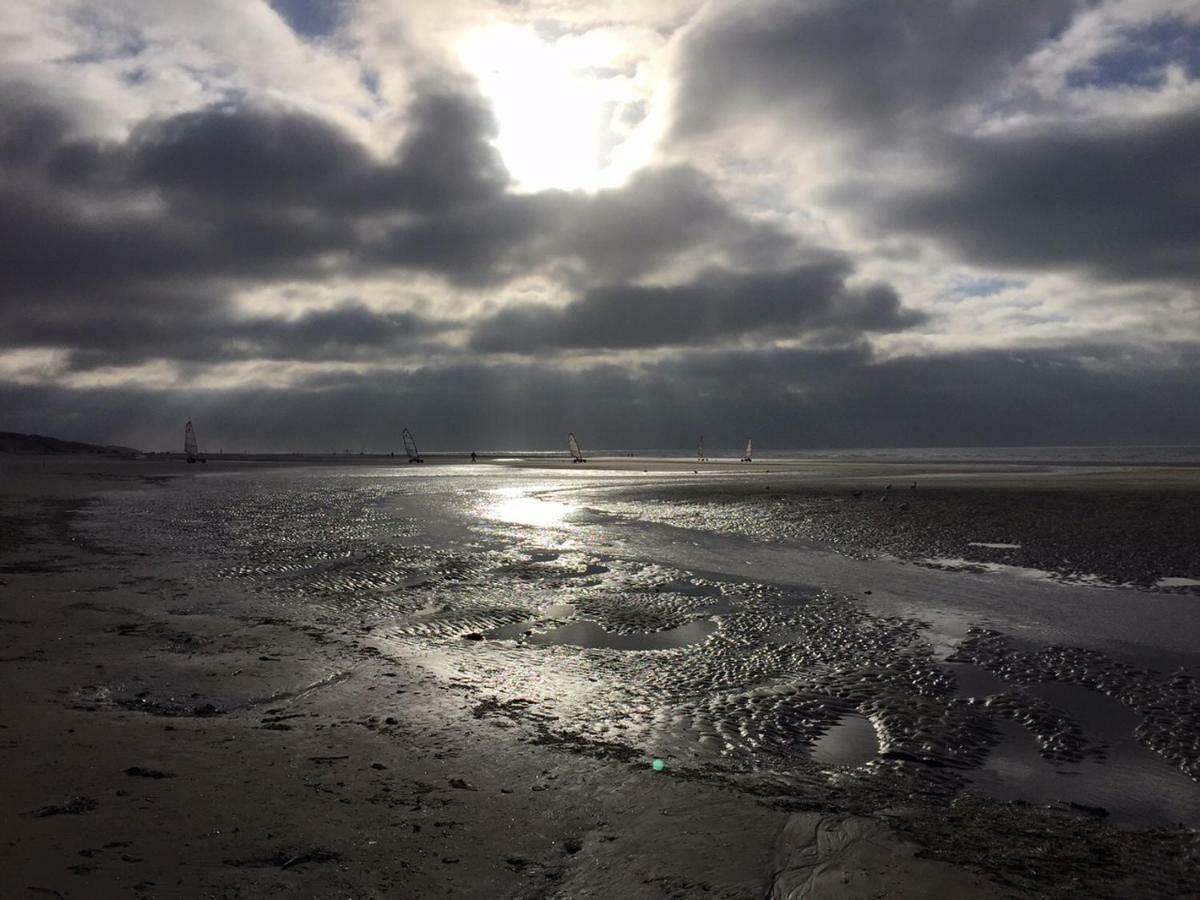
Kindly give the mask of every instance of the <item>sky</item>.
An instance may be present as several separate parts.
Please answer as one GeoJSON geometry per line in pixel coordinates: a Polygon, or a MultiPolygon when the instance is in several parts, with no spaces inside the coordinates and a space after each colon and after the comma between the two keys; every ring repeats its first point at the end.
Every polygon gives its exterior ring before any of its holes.
{"type": "Polygon", "coordinates": [[[12,0],[0,5],[0,429],[176,451],[189,418],[207,450],[397,450],[406,424],[428,449],[558,448],[574,430],[585,448],[633,448],[738,447],[751,436],[757,448],[1200,443],[1200,5],[1193,0],[904,0],[205,0],[12,0]]]}

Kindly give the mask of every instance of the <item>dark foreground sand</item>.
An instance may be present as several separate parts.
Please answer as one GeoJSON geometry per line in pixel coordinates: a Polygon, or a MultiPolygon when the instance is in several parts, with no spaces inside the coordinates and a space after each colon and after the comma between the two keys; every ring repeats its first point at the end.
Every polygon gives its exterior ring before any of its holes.
{"type": "Polygon", "coordinates": [[[1200,868],[1200,842],[1192,831],[1125,833],[1085,816],[1052,815],[1018,805],[965,802],[950,811],[910,807],[864,812],[858,802],[816,804],[795,794],[750,793],[702,777],[678,778],[623,748],[565,742],[519,710],[499,707],[439,676],[430,660],[386,657],[363,636],[226,588],[219,596],[129,545],[88,545],[73,522],[93,494],[183,472],[179,463],[14,461],[0,460],[0,685],[0,897],[572,897],[693,898],[1108,896],[1192,896],[1200,868]],[[146,688],[114,695],[115,683],[146,688]]]}

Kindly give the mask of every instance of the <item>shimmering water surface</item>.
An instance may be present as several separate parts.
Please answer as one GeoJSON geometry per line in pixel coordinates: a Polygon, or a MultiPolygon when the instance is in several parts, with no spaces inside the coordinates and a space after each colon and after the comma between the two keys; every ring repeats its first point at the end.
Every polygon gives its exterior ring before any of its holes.
{"type": "Polygon", "coordinates": [[[1155,597],[1157,625],[1141,609],[1148,594],[1119,587],[1058,584],[993,570],[919,567],[891,559],[860,560],[791,540],[754,475],[746,475],[744,504],[667,504],[644,499],[647,484],[679,477],[478,467],[300,469],[192,476],[158,488],[107,496],[90,514],[97,539],[126,542],[181,564],[198,587],[236,584],[300,615],[353,629],[384,654],[421,654],[423,663],[499,708],[522,711],[562,740],[626,747],[669,765],[819,786],[846,777],[868,790],[945,802],[966,790],[1011,799],[1104,806],[1115,820],[1132,825],[1200,822],[1200,657],[1195,648],[1187,597],[1155,597]],[[639,500],[623,494],[636,481],[639,500]]]}

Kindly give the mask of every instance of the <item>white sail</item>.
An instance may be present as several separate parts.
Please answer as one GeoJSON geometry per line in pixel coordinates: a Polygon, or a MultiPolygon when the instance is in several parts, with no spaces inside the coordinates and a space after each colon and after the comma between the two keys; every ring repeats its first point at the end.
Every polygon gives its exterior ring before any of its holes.
{"type": "Polygon", "coordinates": [[[409,462],[414,462],[418,463],[423,462],[418,450],[414,437],[408,428],[404,427],[402,433],[402,437],[406,454],[407,454],[409,462]]]}
{"type": "Polygon", "coordinates": [[[748,438],[747,444],[745,450],[745,454],[742,460],[748,462],[752,461],[752,440],[748,438]]]}
{"type": "Polygon", "coordinates": [[[574,462],[583,462],[585,461],[583,457],[577,440],[573,432],[568,434],[568,446],[574,462]]]}
{"type": "Polygon", "coordinates": [[[190,420],[186,423],[185,430],[184,452],[189,459],[195,459],[199,454],[197,440],[192,422],[190,420]]]}

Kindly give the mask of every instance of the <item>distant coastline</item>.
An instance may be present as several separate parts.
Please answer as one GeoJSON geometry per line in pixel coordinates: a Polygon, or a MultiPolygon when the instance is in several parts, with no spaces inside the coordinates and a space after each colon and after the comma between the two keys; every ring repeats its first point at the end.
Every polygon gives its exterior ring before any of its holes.
{"type": "Polygon", "coordinates": [[[142,455],[140,450],[128,447],[113,445],[100,445],[76,441],[71,441],[43,435],[8,432],[0,432],[0,452],[18,454],[95,454],[111,456],[138,457],[142,455]]]}

